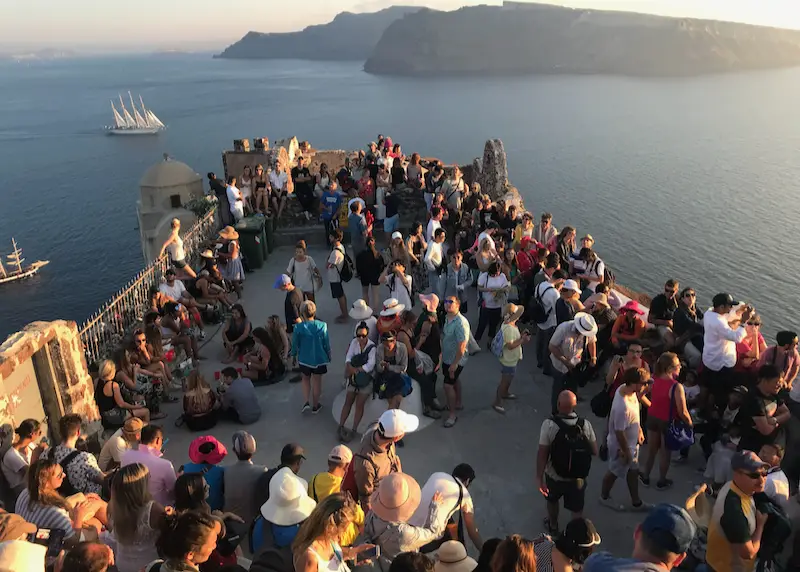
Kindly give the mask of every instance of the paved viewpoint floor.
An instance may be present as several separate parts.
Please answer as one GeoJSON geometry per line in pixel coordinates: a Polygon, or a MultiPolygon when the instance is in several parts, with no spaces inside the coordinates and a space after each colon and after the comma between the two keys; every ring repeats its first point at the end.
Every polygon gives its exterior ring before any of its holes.
{"type": "MultiPolygon", "coordinates": [[[[470,490],[475,503],[477,523],[484,538],[517,533],[531,538],[543,531],[544,501],[536,487],[535,468],[540,425],[549,414],[550,379],[536,369],[532,342],[526,349],[512,388],[520,399],[508,403],[506,416],[496,413],[491,406],[499,375],[499,363],[487,350],[470,358],[463,375],[464,407],[454,428],[446,429],[438,421],[405,439],[406,447],[399,450],[405,472],[415,477],[421,484],[435,471],[450,472],[457,463],[468,462],[475,468],[478,477],[470,490]]],[[[336,424],[330,410],[336,396],[341,391],[346,350],[352,337],[354,323],[334,324],[338,309],[327,284],[317,297],[318,317],[328,323],[334,361],[323,381],[322,412],[317,415],[299,413],[303,402],[301,384],[282,383],[257,389],[263,413],[260,421],[244,428],[255,436],[259,445],[254,461],[271,467],[278,464],[281,447],[288,442],[299,442],[306,450],[308,458],[299,475],[307,479],[326,468],[327,452],[337,443],[336,424]]],[[[241,302],[254,326],[263,325],[272,313],[283,317],[284,294],[272,288],[275,278],[286,268],[294,249],[280,247],[272,253],[263,268],[248,274],[241,302]]],[[[606,465],[597,459],[589,477],[585,516],[593,520],[603,540],[602,548],[624,556],[631,551],[633,530],[643,515],[617,513],[598,504],[600,482],[606,465]]],[[[702,459],[699,450],[693,450],[688,466],[672,466],[670,475],[675,481],[675,489],[664,492],[643,488],[643,500],[653,503],[665,501],[681,503],[702,479],[696,469],[702,459]]],[[[188,460],[188,445],[196,435],[183,428],[174,428],[173,423],[180,410],[180,404],[165,406],[170,418],[163,420],[169,440],[165,453],[177,467],[188,460]]],[[[214,386],[214,373],[224,367],[219,361],[225,356],[217,326],[210,326],[201,353],[208,359],[201,361],[200,370],[214,386]]],[[[591,414],[587,402],[600,389],[597,381],[585,387],[579,413],[591,419],[599,438],[605,424],[591,414]]],[[[231,450],[231,435],[240,427],[224,421],[211,432],[231,450]]],[[[349,304],[361,296],[360,281],[354,280],[344,286],[349,304]]],[[[616,500],[630,502],[622,481],[613,488],[616,500]]],[[[324,265],[327,251],[313,247],[309,253],[319,265],[324,265]]],[[[467,316],[474,329],[478,313],[473,309],[467,316]]],[[[232,464],[236,460],[231,451],[224,464],[232,464]]],[[[562,511],[560,522],[563,528],[569,516],[562,511]]],[[[441,399],[443,395],[440,378],[437,389],[441,399]]]]}

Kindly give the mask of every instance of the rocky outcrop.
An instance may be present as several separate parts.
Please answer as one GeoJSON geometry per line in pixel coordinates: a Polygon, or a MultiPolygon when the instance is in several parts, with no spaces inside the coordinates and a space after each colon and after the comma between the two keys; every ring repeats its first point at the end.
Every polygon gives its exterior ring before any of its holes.
{"type": "Polygon", "coordinates": [[[392,22],[406,14],[418,10],[419,7],[394,6],[374,13],[356,14],[345,12],[339,14],[328,24],[310,26],[298,32],[280,33],[262,33],[251,31],[240,40],[227,48],[214,58],[249,59],[298,59],[335,61],[340,60],[363,60],[367,58],[385,30],[392,22]]]}
{"type": "Polygon", "coordinates": [[[504,197],[508,190],[508,173],[504,145],[500,139],[486,140],[482,162],[478,157],[473,161],[472,170],[472,179],[481,185],[481,192],[490,196],[494,201],[504,197]]]}
{"type": "Polygon", "coordinates": [[[449,12],[423,10],[407,15],[388,26],[363,68],[369,73],[393,75],[509,75],[545,73],[593,74],[617,74],[637,76],[680,76],[800,65],[800,31],[769,28],[736,23],[684,18],[680,19],[633,13],[564,8],[550,5],[509,3],[504,6],[475,6],[449,12]]]}

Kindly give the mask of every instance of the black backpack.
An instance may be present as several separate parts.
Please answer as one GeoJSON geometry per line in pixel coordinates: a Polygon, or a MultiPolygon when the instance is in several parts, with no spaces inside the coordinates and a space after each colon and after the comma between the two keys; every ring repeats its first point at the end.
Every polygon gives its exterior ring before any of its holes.
{"type": "Polygon", "coordinates": [[[545,308],[541,297],[550,289],[555,289],[550,285],[542,290],[540,289],[541,283],[536,288],[530,307],[530,317],[535,323],[540,324],[547,321],[552,309],[549,310],[545,308]]]}
{"type": "MultiPolygon", "coordinates": [[[[82,452],[78,450],[74,450],[67,455],[59,464],[61,467],[64,474],[64,479],[61,485],[57,490],[64,498],[81,492],[71,483],[67,469],[74,459],[82,452]]],[[[55,452],[51,453],[53,460],[55,460],[55,452]]]]}
{"type": "Polygon", "coordinates": [[[353,278],[354,274],[354,264],[352,260],[343,248],[339,249],[337,248],[343,255],[344,260],[342,265],[342,269],[340,270],[337,269],[341,282],[349,282],[353,278]]]}
{"type": "Polygon", "coordinates": [[[585,420],[581,418],[573,425],[569,425],[557,416],[550,417],[559,429],[550,448],[550,458],[553,468],[558,476],[567,479],[573,479],[586,478],[590,471],[592,459],[592,446],[584,431],[585,420]]]}

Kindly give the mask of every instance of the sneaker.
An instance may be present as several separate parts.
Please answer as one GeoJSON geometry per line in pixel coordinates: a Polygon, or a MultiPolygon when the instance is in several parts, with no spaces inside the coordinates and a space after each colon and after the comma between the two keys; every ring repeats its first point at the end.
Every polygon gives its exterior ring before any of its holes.
{"type": "Polygon", "coordinates": [[[312,414],[317,414],[322,408],[321,402],[314,407],[311,410],[312,414]]]}
{"type": "Polygon", "coordinates": [[[643,473],[639,472],[638,474],[638,478],[641,484],[645,487],[649,488],[650,486],[650,479],[649,477],[645,477],[643,473]]]}
{"type": "Polygon", "coordinates": [[[604,498],[601,496],[598,501],[601,505],[611,509],[618,512],[625,512],[625,506],[621,504],[615,502],[612,497],[604,498]]]}
{"type": "Polygon", "coordinates": [[[653,504],[642,501],[639,505],[630,505],[630,511],[635,512],[649,512],[654,506],[653,504]]]}
{"type": "Polygon", "coordinates": [[[449,417],[443,424],[444,428],[452,428],[456,423],[458,418],[456,417],[449,417]]]}
{"type": "Polygon", "coordinates": [[[674,483],[674,481],[670,479],[665,479],[657,481],[656,485],[656,489],[661,491],[666,490],[672,487],[674,483]]]}
{"type": "Polygon", "coordinates": [[[493,408],[497,413],[504,414],[502,415],[506,414],[506,410],[503,406],[499,405],[493,405],[493,408]]]}
{"type": "Polygon", "coordinates": [[[307,401],[303,406],[301,410],[302,413],[305,413],[311,410],[311,406],[307,401]]]}
{"type": "Polygon", "coordinates": [[[200,330],[198,336],[199,340],[205,340],[206,336],[206,334],[204,330],[200,330]]]}

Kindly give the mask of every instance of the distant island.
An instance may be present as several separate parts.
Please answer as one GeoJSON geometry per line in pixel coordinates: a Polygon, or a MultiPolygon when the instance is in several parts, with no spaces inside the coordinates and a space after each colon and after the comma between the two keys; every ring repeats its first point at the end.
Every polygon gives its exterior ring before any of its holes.
{"type": "Polygon", "coordinates": [[[368,57],[388,26],[405,15],[421,9],[417,6],[394,6],[377,12],[360,14],[345,12],[338,14],[331,22],[321,25],[307,26],[303,31],[284,33],[261,33],[252,31],[214,57],[234,59],[276,59],[339,60],[352,60],[363,61],[368,57]]]}
{"type": "Polygon", "coordinates": [[[424,76],[437,75],[512,75],[561,73],[568,74],[615,74],[637,76],[680,76],[796,66],[800,65],[800,31],[764,27],[728,22],[683,18],[673,18],[635,13],[566,8],[550,5],[506,1],[503,6],[477,6],[446,12],[424,9],[403,16],[389,25],[365,63],[364,70],[371,74],[424,76]]]}

